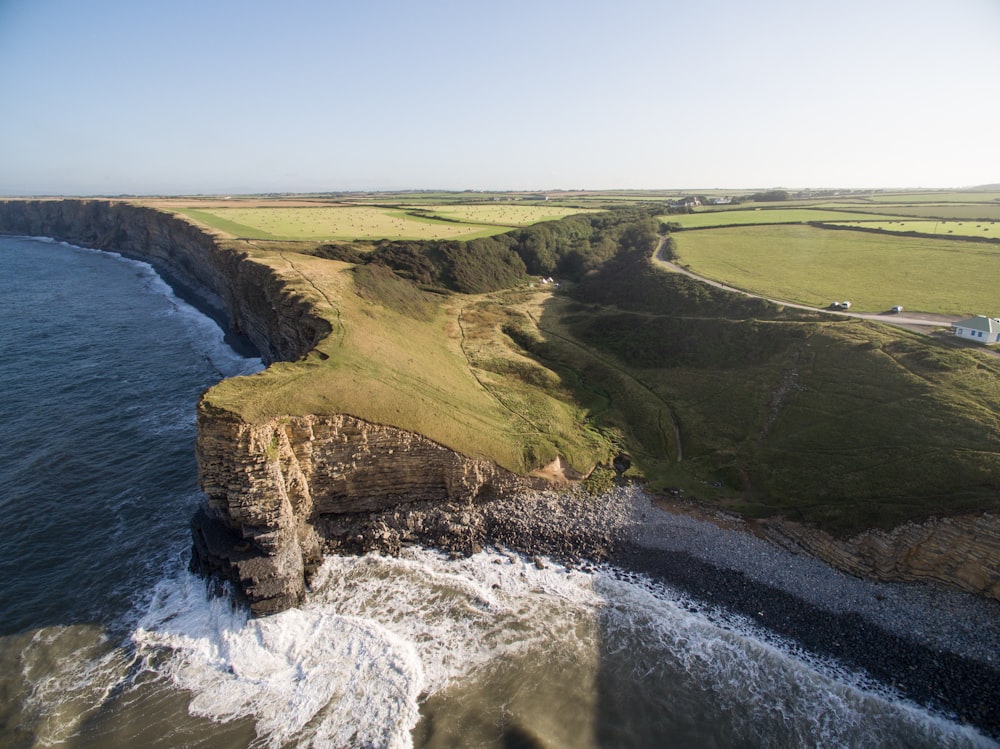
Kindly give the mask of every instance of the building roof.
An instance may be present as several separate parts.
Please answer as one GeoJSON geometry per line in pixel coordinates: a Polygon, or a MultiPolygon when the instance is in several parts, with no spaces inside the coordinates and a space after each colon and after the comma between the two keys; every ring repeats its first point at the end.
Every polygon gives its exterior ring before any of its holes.
{"type": "Polygon", "coordinates": [[[987,333],[1000,332],[1000,318],[992,318],[978,314],[977,316],[953,323],[951,327],[959,327],[982,331],[987,333]]]}

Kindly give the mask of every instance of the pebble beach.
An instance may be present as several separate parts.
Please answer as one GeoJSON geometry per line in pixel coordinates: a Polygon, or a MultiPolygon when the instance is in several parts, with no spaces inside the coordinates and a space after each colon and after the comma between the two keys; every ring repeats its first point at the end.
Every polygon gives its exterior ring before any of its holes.
{"type": "Polygon", "coordinates": [[[395,554],[403,544],[420,543],[462,556],[492,545],[534,558],[537,564],[558,563],[574,568],[608,563],[625,574],[644,575],[679,590],[699,611],[717,609],[741,616],[766,634],[871,680],[873,684],[1000,738],[1000,603],[935,584],[875,582],[848,575],[807,554],[784,548],[753,534],[739,519],[698,508],[666,510],[638,486],[623,486],[596,497],[579,490],[537,492],[471,503],[418,503],[368,515],[340,519],[326,533],[332,553],[379,551],[395,554]]]}

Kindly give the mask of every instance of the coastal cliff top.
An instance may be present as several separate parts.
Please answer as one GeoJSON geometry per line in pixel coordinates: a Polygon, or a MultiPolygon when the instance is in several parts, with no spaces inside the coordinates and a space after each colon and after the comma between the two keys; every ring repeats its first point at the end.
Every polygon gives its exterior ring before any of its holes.
{"type": "Polygon", "coordinates": [[[582,473],[609,456],[607,440],[585,425],[585,413],[553,373],[519,352],[500,329],[512,319],[529,319],[551,296],[542,286],[483,295],[444,295],[425,292],[378,267],[370,268],[295,253],[250,251],[250,259],[271,269],[283,283],[285,311],[304,306],[330,323],[331,332],[298,362],[275,362],[263,373],[224,381],[205,394],[206,404],[237,413],[250,423],[290,415],[347,413],[377,424],[386,424],[417,433],[472,457],[484,457],[524,475],[560,457],[582,473]]]}

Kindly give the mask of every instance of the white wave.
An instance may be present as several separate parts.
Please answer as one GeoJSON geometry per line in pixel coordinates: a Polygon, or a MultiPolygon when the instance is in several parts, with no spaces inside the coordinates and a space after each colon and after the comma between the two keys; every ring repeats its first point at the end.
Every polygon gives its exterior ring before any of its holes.
{"type": "Polygon", "coordinates": [[[629,653],[630,675],[618,674],[619,683],[642,683],[633,698],[640,704],[644,694],[663,686],[665,693],[675,689],[679,673],[688,678],[687,689],[709,691],[733,733],[756,745],[883,747],[888,745],[994,747],[994,743],[970,727],[958,725],[908,702],[887,687],[873,681],[863,673],[849,671],[835,663],[809,655],[793,644],[782,640],[742,618],[714,609],[699,609],[695,603],[639,576],[625,578],[612,574],[600,574],[595,586],[608,603],[603,616],[602,632],[606,642],[629,653]]]}
{"type": "Polygon", "coordinates": [[[412,647],[373,620],[339,615],[327,607],[307,607],[253,620],[231,607],[227,599],[208,597],[203,580],[187,574],[160,584],[146,616],[132,637],[137,647],[154,665],[165,648],[173,655],[165,662],[152,667],[192,694],[190,713],[223,722],[242,717],[254,719],[258,736],[270,747],[281,747],[293,740],[297,746],[374,746],[400,749],[411,745],[410,731],[418,719],[418,698],[424,682],[421,664],[412,647]]]}
{"type": "MultiPolygon", "coordinates": [[[[503,669],[538,667],[542,675],[554,663],[564,672],[557,677],[610,693],[630,716],[662,714],[697,731],[718,731],[718,741],[741,737],[751,743],[826,746],[877,746],[905,742],[915,746],[992,746],[982,735],[931,714],[834,666],[810,659],[741,621],[715,611],[695,610],[693,603],[638,576],[620,577],[611,569],[586,574],[546,563],[542,569],[514,555],[489,551],[456,561],[427,550],[410,549],[401,557],[333,557],[324,562],[304,607],[253,621],[223,598],[208,597],[202,580],[186,574],[162,582],[132,639],[151,667],[191,693],[190,712],[219,721],[252,717],[261,743],[268,745],[409,747],[422,700],[471,685],[487,692],[494,681],[511,681],[503,669]],[[547,658],[558,649],[562,653],[550,664],[547,658]]],[[[593,693],[576,706],[580,722],[596,708],[593,693]]]]}
{"type": "Polygon", "coordinates": [[[543,647],[548,637],[570,637],[567,612],[585,613],[598,604],[586,576],[552,567],[541,571],[517,558],[488,553],[453,563],[432,552],[415,551],[402,558],[329,558],[316,578],[314,593],[304,607],[253,620],[223,598],[209,596],[202,580],[186,573],[161,582],[131,639],[150,668],[192,693],[190,713],[222,722],[243,717],[253,718],[259,738],[267,745],[408,747],[419,716],[419,697],[445,689],[498,657],[533,647],[543,647]]]}
{"type": "MultiPolygon", "coordinates": [[[[374,555],[360,558],[334,557],[327,560],[316,577],[310,606],[330,606],[355,617],[376,617],[381,624],[415,646],[427,677],[426,692],[435,694],[502,657],[546,647],[550,641],[574,637],[581,619],[594,621],[594,613],[603,603],[593,590],[593,578],[583,572],[570,572],[554,563],[539,569],[519,556],[488,552],[453,561],[433,551],[407,548],[399,559],[374,555]]],[[[594,649],[595,642],[581,642],[579,647],[594,649]]]]}
{"type": "Polygon", "coordinates": [[[233,349],[225,340],[225,332],[213,319],[179,297],[148,262],[126,257],[115,251],[83,247],[47,237],[26,237],[32,240],[60,245],[78,252],[95,253],[112,258],[135,269],[146,291],[166,298],[170,304],[169,314],[178,315],[191,335],[190,340],[192,347],[209,361],[222,377],[230,377],[253,374],[262,370],[264,366],[260,357],[245,357],[233,349]]]}

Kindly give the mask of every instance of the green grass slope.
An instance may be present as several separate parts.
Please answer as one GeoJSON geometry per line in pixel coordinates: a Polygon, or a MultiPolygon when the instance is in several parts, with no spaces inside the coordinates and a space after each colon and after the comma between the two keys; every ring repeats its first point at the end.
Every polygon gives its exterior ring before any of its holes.
{"type": "Polygon", "coordinates": [[[842,533],[937,514],[1000,509],[1000,359],[873,323],[850,320],[832,322],[731,295],[688,278],[658,270],[641,256],[606,268],[573,291],[574,302],[553,300],[539,323],[549,334],[548,347],[534,349],[540,359],[582,372],[591,392],[607,393],[603,411],[594,416],[603,427],[618,431],[632,452],[636,470],[659,488],[675,486],[748,514],[782,514],[842,533]]]}
{"type": "Polygon", "coordinates": [[[426,293],[382,267],[360,266],[297,254],[254,252],[253,261],[268,265],[283,278],[291,294],[307,300],[333,325],[333,331],[304,361],[276,363],[260,374],[226,380],[205,394],[209,403],[240,414],[246,421],[257,422],[289,415],[347,413],[366,420],[416,432],[469,456],[486,458],[524,475],[561,455],[577,470],[586,471],[607,456],[608,446],[600,435],[585,428],[583,411],[551,375],[510,346],[500,330],[505,322],[503,307],[491,298],[461,295],[447,296],[426,293]],[[520,378],[499,376],[508,372],[521,372],[520,378]]]}

